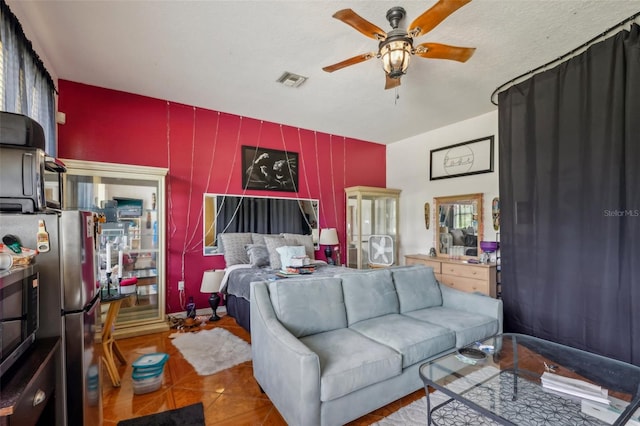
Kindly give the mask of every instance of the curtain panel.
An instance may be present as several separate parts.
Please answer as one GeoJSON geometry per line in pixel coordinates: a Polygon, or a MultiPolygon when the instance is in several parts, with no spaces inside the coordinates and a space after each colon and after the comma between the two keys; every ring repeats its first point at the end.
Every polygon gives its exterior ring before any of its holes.
{"type": "Polygon", "coordinates": [[[33,49],[30,41],[26,38],[21,25],[4,0],[0,0],[0,110],[26,115],[38,122],[43,128],[45,136],[45,152],[51,156],[56,156],[55,86],[51,77],[38,56],[33,49]]]}
{"type": "Polygon", "coordinates": [[[266,234],[277,234],[284,233],[307,234],[311,233],[301,210],[298,200],[294,199],[289,199],[242,197],[226,197],[217,215],[217,228],[221,232],[252,232],[266,234]]]}
{"type": "Polygon", "coordinates": [[[533,335],[640,365],[640,27],[634,23],[629,31],[625,30],[588,48],[584,53],[510,88],[499,95],[499,156],[500,166],[502,285],[506,330],[533,335]]]}

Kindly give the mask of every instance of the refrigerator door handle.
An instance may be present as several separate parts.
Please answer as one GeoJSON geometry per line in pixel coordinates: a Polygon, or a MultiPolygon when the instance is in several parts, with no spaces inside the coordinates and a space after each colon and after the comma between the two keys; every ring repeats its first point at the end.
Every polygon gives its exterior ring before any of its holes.
{"type": "Polygon", "coordinates": [[[35,394],[33,398],[33,402],[32,403],[34,407],[38,405],[43,402],[46,398],[46,394],[43,390],[39,389],[38,389],[35,394]]]}
{"type": "Polygon", "coordinates": [[[98,302],[100,295],[98,294],[97,293],[91,301],[90,304],[85,307],[84,311],[89,314],[93,314],[93,313],[97,307],[97,306],[101,305],[98,302]]]}

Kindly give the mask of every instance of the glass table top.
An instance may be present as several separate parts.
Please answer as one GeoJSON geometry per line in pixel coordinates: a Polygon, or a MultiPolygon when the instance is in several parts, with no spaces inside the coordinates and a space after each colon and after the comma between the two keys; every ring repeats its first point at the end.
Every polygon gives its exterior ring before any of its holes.
{"type": "Polygon", "coordinates": [[[640,414],[640,367],[563,345],[529,336],[516,334],[501,334],[426,363],[420,367],[420,375],[428,390],[435,389],[440,392],[429,395],[430,424],[443,425],[455,425],[464,420],[468,424],[565,425],[588,425],[625,424],[626,418],[636,419],[640,414]]]}

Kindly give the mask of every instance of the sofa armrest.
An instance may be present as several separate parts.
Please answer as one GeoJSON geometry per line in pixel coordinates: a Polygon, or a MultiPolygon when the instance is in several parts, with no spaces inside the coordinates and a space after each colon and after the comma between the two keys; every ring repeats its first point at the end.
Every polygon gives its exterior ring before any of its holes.
{"type": "Polygon", "coordinates": [[[498,320],[498,333],[503,333],[503,304],[502,300],[489,297],[489,296],[473,293],[464,292],[439,283],[443,301],[442,306],[454,309],[485,315],[498,320]]]}
{"type": "Polygon", "coordinates": [[[302,425],[319,423],[320,415],[320,364],[318,356],[285,328],[278,320],[271,304],[267,282],[251,282],[250,299],[251,342],[254,377],[288,423],[302,425]]]}

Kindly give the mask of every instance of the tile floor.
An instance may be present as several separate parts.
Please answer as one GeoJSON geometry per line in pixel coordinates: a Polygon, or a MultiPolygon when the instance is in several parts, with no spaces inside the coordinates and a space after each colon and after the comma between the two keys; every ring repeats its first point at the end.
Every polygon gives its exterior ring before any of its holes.
{"type": "MultiPolygon", "coordinates": [[[[118,340],[118,344],[128,361],[127,365],[118,367],[122,378],[121,388],[114,388],[103,370],[103,417],[105,426],[115,426],[121,420],[150,414],[181,407],[202,401],[205,409],[206,425],[286,425],[284,420],[265,394],[261,392],[253,377],[251,362],[247,362],[218,373],[207,376],[199,376],[170,341],[169,335],[176,330],[166,332],[118,340]],[[131,363],[142,355],[160,351],[171,355],[165,367],[162,387],[157,391],[142,395],[134,395],[131,374],[132,370],[131,363]]],[[[399,400],[349,423],[350,426],[368,425],[385,417],[402,407],[424,396],[424,390],[419,390],[399,400]]],[[[215,323],[205,325],[204,328],[222,327],[249,342],[251,338],[246,331],[236,324],[233,318],[223,315],[221,320],[215,323]]]]}

